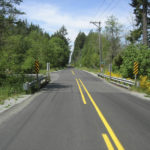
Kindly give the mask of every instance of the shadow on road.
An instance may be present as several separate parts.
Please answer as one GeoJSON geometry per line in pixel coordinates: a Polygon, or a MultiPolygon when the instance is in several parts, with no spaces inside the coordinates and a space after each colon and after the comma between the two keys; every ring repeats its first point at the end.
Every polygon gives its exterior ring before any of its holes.
{"type": "Polygon", "coordinates": [[[52,83],[48,84],[45,88],[42,89],[43,92],[53,91],[57,91],[61,89],[63,90],[67,88],[68,88],[72,87],[70,85],[66,85],[58,83],[52,83]]]}

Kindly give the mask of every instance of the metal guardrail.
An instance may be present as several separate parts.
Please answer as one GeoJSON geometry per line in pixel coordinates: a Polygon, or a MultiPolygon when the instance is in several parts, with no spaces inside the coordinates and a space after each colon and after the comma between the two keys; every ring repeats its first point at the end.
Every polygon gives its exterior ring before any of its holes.
{"type": "Polygon", "coordinates": [[[47,76],[40,76],[37,82],[37,80],[32,80],[34,81],[24,83],[23,86],[24,91],[28,91],[32,88],[37,86],[38,85],[40,89],[44,84],[48,83],[48,81],[47,76]]]}
{"type": "Polygon", "coordinates": [[[122,86],[126,88],[130,88],[128,86],[133,86],[135,85],[135,82],[131,80],[128,80],[124,78],[111,77],[113,76],[110,77],[109,75],[105,75],[105,74],[100,73],[97,75],[103,78],[106,78],[112,80],[112,83],[116,83],[117,81],[118,85],[122,86]],[[129,85],[127,86],[125,85],[129,85]]]}

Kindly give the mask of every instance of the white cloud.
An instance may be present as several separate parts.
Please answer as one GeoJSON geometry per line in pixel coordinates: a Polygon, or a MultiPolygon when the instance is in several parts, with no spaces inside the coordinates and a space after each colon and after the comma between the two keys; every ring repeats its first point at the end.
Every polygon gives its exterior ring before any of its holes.
{"type": "Polygon", "coordinates": [[[35,22],[39,22],[41,27],[46,31],[50,32],[54,32],[59,29],[62,25],[65,25],[67,29],[69,34],[69,38],[73,41],[75,40],[75,38],[80,30],[90,30],[92,27],[89,22],[89,17],[85,16],[78,16],[74,17],[68,14],[61,12],[60,8],[56,6],[48,4],[30,3],[31,4],[22,5],[22,8],[24,12],[26,12],[25,18],[26,16],[30,21],[35,22]]]}
{"type": "MultiPolygon", "coordinates": [[[[98,18],[91,16],[89,16],[89,13],[87,17],[86,15],[78,16],[73,15],[70,13],[66,13],[62,11],[59,7],[54,5],[42,3],[34,3],[32,2],[28,3],[24,3],[21,7],[26,14],[25,17],[26,18],[34,23],[38,23],[45,31],[52,33],[59,29],[64,24],[68,31],[68,36],[71,40],[73,45],[73,43],[79,31],[83,31],[86,33],[92,29],[96,29],[96,27],[95,27],[91,24],[88,22],[98,20],[98,18]]],[[[123,16],[121,16],[119,21],[124,24],[128,24],[127,19],[128,21],[128,18],[123,16]]],[[[104,28],[104,22],[105,22],[107,18],[106,16],[109,16],[109,12],[108,11],[101,19],[102,25],[104,28]]]]}

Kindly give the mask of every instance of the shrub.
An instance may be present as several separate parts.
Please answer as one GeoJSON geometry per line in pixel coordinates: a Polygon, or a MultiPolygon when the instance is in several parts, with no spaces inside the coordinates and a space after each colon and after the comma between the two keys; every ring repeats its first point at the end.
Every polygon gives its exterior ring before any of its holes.
{"type": "Polygon", "coordinates": [[[150,93],[150,79],[149,81],[147,76],[140,76],[140,87],[145,90],[149,93],[150,93]]]}
{"type": "Polygon", "coordinates": [[[138,79],[141,75],[144,76],[148,76],[149,79],[150,77],[150,49],[143,45],[136,45],[130,44],[132,45],[127,46],[121,54],[121,55],[115,58],[114,61],[114,69],[118,69],[122,76],[126,78],[131,77],[129,78],[134,78],[133,69],[134,71],[134,62],[138,62],[139,66],[139,68],[138,79]],[[121,63],[123,64],[120,64],[121,63]]]}

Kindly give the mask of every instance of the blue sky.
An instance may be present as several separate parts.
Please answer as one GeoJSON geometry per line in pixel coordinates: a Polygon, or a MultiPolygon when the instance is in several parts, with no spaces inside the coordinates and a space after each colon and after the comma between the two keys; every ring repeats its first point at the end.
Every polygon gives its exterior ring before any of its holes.
{"type": "Polygon", "coordinates": [[[24,2],[19,6],[21,10],[22,10],[27,14],[21,17],[25,18],[30,22],[37,24],[39,24],[41,28],[45,31],[51,34],[55,32],[57,30],[63,25],[65,25],[68,31],[68,36],[71,40],[73,42],[79,31],[83,31],[87,33],[92,29],[96,29],[93,25],[88,22],[93,21],[100,21],[102,22],[102,26],[104,29],[105,23],[106,19],[107,21],[108,16],[115,15],[118,19],[118,21],[125,27],[125,31],[126,30],[130,29],[128,27],[132,25],[132,15],[133,11],[130,5],[129,4],[131,0],[24,0],[24,2]]]}

